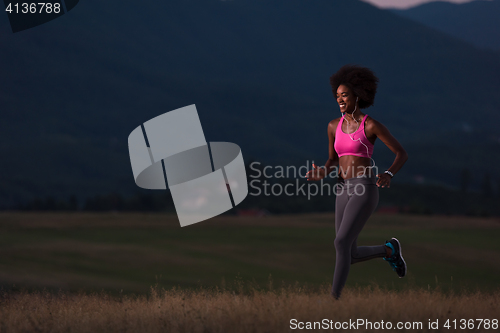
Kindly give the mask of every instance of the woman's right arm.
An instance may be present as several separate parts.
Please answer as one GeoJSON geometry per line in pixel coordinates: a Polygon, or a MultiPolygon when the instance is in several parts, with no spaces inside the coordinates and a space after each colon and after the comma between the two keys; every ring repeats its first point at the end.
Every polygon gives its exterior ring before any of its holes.
{"type": "Polygon", "coordinates": [[[339,158],[337,153],[334,148],[335,136],[336,129],[338,124],[338,120],[333,120],[329,123],[328,127],[329,147],[329,158],[326,162],[324,167],[326,171],[325,177],[331,173],[336,167],[339,163],[339,158]]]}
{"type": "Polygon", "coordinates": [[[339,163],[339,158],[337,153],[334,148],[335,136],[336,129],[338,124],[338,118],[330,122],[328,126],[329,149],[329,158],[326,162],[324,167],[318,169],[315,165],[313,165],[314,169],[308,172],[306,176],[307,180],[320,180],[324,178],[332,172],[339,163]]]}

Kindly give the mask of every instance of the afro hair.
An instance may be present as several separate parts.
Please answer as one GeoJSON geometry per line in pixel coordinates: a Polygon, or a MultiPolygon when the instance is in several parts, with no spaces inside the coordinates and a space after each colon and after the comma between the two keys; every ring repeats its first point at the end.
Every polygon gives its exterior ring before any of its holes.
{"type": "Polygon", "coordinates": [[[330,82],[334,96],[336,96],[337,90],[340,85],[344,85],[351,89],[356,96],[359,97],[359,108],[367,108],[375,103],[374,102],[377,87],[378,79],[373,72],[373,71],[368,68],[352,65],[343,65],[335,74],[330,77],[330,82]]]}

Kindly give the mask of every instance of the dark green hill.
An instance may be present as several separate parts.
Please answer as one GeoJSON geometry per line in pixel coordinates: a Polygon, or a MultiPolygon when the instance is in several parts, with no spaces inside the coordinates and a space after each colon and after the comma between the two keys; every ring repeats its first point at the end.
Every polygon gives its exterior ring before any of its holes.
{"type": "MultiPolygon", "coordinates": [[[[0,23],[0,61],[3,65],[0,80],[0,199],[4,207],[37,196],[67,196],[73,193],[80,197],[109,192],[129,193],[135,191],[127,150],[127,135],[141,123],[164,112],[195,103],[208,141],[230,141],[240,145],[246,159],[252,158],[273,164],[304,163],[305,159],[323,160],[327,158],[326,124],[340,114],[331,94],[328,77],[345,63],[358,63],[372,68],[381,80],[375,107],[366,112],[384,122],[408,149],[410,156],[408,166],[397,177],[402,180],[411,180],[422,173],[428,180],[456,184],[460,170],[467,166],[480,175],[498,161],[499,136],[496,125],[500,122],[500,60],[498,54],[479,50],[446,35],[359,1],[251,0],[180,0],[165,2],[101,1],[85,0],[67,15],[34,29],[12,34],[5,18],[0,23]]],[[[382,169],[390,165],[390,152],[378,144],[375,159],[382,169]]]]}

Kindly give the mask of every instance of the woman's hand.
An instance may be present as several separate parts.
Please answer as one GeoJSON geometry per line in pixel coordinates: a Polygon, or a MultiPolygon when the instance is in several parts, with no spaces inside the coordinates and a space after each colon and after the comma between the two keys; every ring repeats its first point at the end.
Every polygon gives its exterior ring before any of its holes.
{"type": "Polygon", "coordinates": [[[323,168],[318,168],[313,162],[313,170],[311,170],[306,173],[306,177],[308,181],[310,180],[317,181],[322,180],[326,175],[325,169],[323,168]]]}
{"type": "MultiPolygon", "coordinates": [[[[386,127],[377,121],[369,117],[367,117],[371,120],[367,124],[365,120],[365,132],[367,133],[374,134],[378,138],[396,155],[395,159],[393,163],[388,169],[392,174],[396,174],[402,167],[408,159],[408,154],[399,142],[392,135],[386,127]]],[[[391,175],[384,173],[376,175],[378,176],[377,186],[390,187],[391,175]]]]}
{"type": "Polygon", "coordinates": [[[391,176],[386,173],[381,173],[383,174],[377,174],[378,179],[379,178],[376,184],[379,187],[385,188],[384,187],[390,188],[391,176]]]}

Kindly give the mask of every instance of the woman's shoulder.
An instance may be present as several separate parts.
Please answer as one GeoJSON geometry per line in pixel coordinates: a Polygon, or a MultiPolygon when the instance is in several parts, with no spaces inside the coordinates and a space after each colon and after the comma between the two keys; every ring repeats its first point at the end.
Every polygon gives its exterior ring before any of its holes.
{"type": "Polygon", "coordinates": [[[338,127],[339,121],[340,121],[342,117],[341,117],[334,119],[330,121],[328,126],[329,128],[332,127],[336,129],[337,125],[338,127]]]}
{"type": "Polygon", "coordinates": [[[372,116],[367,115],[367,116],[364,123],[365,129],[372,132],[374,130],[382,128],[385,128],[385,126],[380,122],[371,117],[372,116]]]}
{"type": "Polygon", "coordinates": [[[337,136],[336,135],[336,132],[339,122],[341,119],[341,117],[334,119],[329,122],[328,129],[328,133],[333,137],[337,136]]]}
{"type": "Polygon", "coordinates": [[[365,123],[365,127],[368,126],[376,126],[380,124],[382,124],[381,123],[369,115],[366,115],[365,123]]]}

